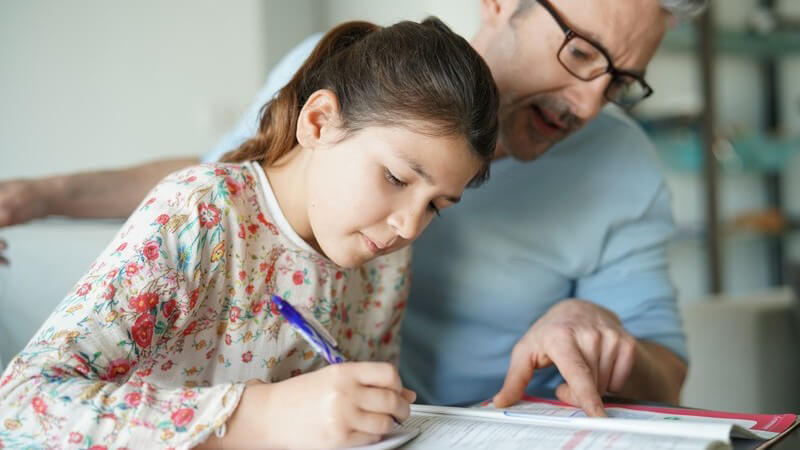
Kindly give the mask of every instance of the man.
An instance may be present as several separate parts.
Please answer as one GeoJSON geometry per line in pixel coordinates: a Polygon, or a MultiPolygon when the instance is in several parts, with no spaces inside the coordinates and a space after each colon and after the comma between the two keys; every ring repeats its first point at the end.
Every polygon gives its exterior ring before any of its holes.
{"type": "MultiPolygon", "coordinates": [[[[646,136],[616,109],[602,107],[610,101],[630,107],[651,93],[642,75],[671,21],[701,9],[705,0],[641,0],[633,3],[616,0],[481,0],[482,22],[472,43],[490,65],[501,93],[501,132],[492,178],[485,187],[466,196],[461,205],[434,221],[415,247],[415,276],[403,333],[402,376],[426,403],[465,404],[492,397],[498,406],[513,404],[528,390],[544,386],[555,387],[557,396],[595,416],[604,416],[600,395],[610,392],[634,398],[677,402],[687,368],[685,341],[666,269],[665,245],[672,231],[668,193],[646,136]]],[[[168,172],[197,161],[173,159],[124,170],[11,182],[0,185],[0,226],[50,214],[63,214],[80,217],[121,217],[127,215],[150,187],[168,172]]],[[[214,160],[255,131],[258,108],[282,86],[314,46],[315,36],[302,43],[276,67],[258,98],[236,130],[224,138],[206,160],[214,160]]]]}

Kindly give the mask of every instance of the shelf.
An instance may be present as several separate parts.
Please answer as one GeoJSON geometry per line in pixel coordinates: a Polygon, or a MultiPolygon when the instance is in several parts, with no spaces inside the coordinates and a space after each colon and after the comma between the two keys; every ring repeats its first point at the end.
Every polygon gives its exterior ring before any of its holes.
{"type": "MultiPolygon", "coordinates": [[[[782,217],[780,223],[776,222],[774,217],[768,217],[760,222],[754,221],[754,217],[758,213],[753,213],[740,216],[725,222],[721,227],[720,234],[725,239],[775,239],[788,237],[800,232],[800,220],[782,217]]],[[[675,236],[673,241],[702,241],[708,238],[708,233],[704,224],[678,224],[675,236]]],[[[775,214],[765,211],[766,216],[775,214]]]]}
{"type": "MultiPolygon", "coordinates": [[[[759,34],[749,31],[718,29],[713,34],[715,50],[722,53],[756,57],[772,57],[796,53],[800,53],[800,30],[793,29],[787,30],[779,30],[766,34],[759,34]]],[[[683,52],[696,49],[697,45],[695,31],[692,27],[684,25],[668,32],[661,47],[664,51],[673,52],[679,51],[683,52]]]]}

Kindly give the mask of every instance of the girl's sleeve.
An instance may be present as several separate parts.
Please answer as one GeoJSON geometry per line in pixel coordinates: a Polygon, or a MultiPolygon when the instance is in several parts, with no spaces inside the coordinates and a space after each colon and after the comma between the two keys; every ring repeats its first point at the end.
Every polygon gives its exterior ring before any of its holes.
{"type": "MultiPolygon", "coordinates": [[[[215,305],[203,295],[217,264],[224,264],[222,252],[227,207],[221,187],[199,182],[209,167],[198,167],[174,174],[160,183],[128,220],[114,240],[40,328],[24,350],[11,361],[0,379],[0,448],[142,448],[165,447],[187,448],[201,443],[233,413],[245,385],[225,384],[202,387],[184,387],[178,376],[170,386],[158,386],[147,381],[150,373],[175,360],[195,357],[182,337],[201,327],[215,326],[215,305]]],[[[208,361],[198,357],[198,365],[208,365],[208,361]]]]}

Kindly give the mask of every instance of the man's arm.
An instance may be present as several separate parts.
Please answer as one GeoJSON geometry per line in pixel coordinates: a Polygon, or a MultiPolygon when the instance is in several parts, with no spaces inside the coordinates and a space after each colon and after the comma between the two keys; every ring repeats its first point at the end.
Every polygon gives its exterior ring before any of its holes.
{"type": "Polygon", "coordinates": [[[162,178],[173,171],[198,163],[198,158],[181,158],[156,161],[124,169],[87,172],[41,178],[12,180],[0,182],[0,227],[24,223],[34,219],[55,215],[60,215],[79,218],[126,218],[151,188],[162,178]]]}

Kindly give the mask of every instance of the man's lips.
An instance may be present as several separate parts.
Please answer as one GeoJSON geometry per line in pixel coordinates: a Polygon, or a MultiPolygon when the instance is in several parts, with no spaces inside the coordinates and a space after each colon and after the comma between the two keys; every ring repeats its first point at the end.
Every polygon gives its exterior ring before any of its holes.
{"type": "Polygon", "coordinates": [[[532,113],[532,119],[531,121],[536,129],[546,138],[554,138],[562,134],[565,128],[563,123],[545,110],[541,109],[535,105],[531,105],[532,113]]]}

